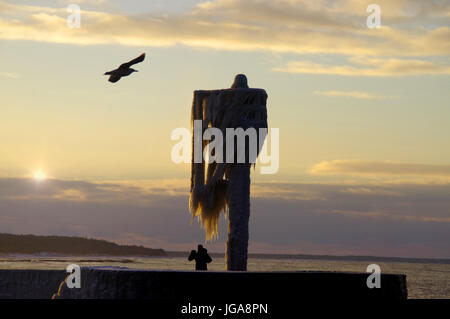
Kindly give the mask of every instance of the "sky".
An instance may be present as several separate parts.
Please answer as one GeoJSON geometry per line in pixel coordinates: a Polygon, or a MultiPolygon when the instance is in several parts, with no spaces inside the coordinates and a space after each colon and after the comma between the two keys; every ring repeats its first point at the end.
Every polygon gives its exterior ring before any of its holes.
{"type": "MultiPolygon", "coordinates": [[[[246,73],[251,87],[267,90],[269,126],[280,130],[279,172],[263,176],[258,167],[252,172],[250,236],[250,252],[388,256],[450,258],[450,1],[278,0],[156,0],[150,1],[88,0],[0,1],[0,232],[84,236],[171,250],[189,250],[206,237],[197,220],[192,223],[188,208],[190,164],[175,164],[171,159],[171,132],[177,128],[189,126],[193,90],[228,88],[237,73],[246,73]],[[112,85],[102,74],[137,56],[146,51],[147,59],[135,67],[139,72],[112,85]],[[367,28],[367,8],[373,2],[381,7],[381,28],[367,28]],[[81,28],[68,28],[68,4],[78,4],[81,9],[81,28]]],[[[228,220],[222,217],[218,240],[206,244],[211,251],[224,252],[228,220]]]]}

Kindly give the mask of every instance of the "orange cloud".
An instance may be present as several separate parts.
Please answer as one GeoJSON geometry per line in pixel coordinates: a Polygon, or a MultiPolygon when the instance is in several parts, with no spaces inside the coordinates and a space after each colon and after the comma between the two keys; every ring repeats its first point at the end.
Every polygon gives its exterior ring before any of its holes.
{"type": "MultiPolygon", "coordinates": [[[[293,61],[286,63],[283,67],[274,68],[274,71],[293,73],[316,74],[338,75],[345,76],[400,76],[413,75],[436,74],[450,74],[450,66],[442,65],[427,61],[415,59],[386,59],[364,58],[359,57],[358,59],[353,58],[353,61],[358,61],[358,64],[344,65],[327,65],[303,61],[293,61]]],[[[364,98],[360,94],[358,98],[364,98]]],[[[333,94],[336,95],[345,95],[343,94],[333,94]]]]}
{"type": "MultiPolygon", "coordinates": [[[[105,12],[82,10],[82,28],[74,30],[66,27],[66,19],[68,14],[64,8],[54,8],[34,6],[13,5],[0,0],[0,39],[41,41],[61,43],[89,45],[111,43],[134,46],[169,46],[177,44],[226,50],[258,50],[297,53],[327,53],[332,54],[385,56],[389,55],[406,56],[421,56],[444,55],[450,52],[449,38],[450,30],[441,20],[434,20],[435,28],[424,28],[429,19],[437,19],[447,14],[449,6],[442,6],[432,3],[422,6],[412,0],[399,2],[395,5],[385,2],[381,5],[391,8],[383,12],[398,19],[377,30],[370,30],[365,27],[366,12],[362,1],[336,1],[331,4],[327,1],[261,0],[215,0],[199,4],[192,12],[171,16],[140,15],[136,16],[105,12]],[[411,19],[410,12],[412,6],[416,6],[416,16],[411,19]],[[406,19],[410,24],[407,28],[401,28],[406,19]]],[[[427,71],[431,66],[425,66],[427,71]]]]}
{"type": "Polygon", "coordinates": [[[377,95],[365,92],[355,91],[314,91],[314,94],[328,96],[348,97],[352,98],[361,99],[381,99],[390,98],[386,96],[377,95]]]}
{"type": "Polygon", "coordinates": [[[348,160],[333,160],[331,161],[323,161],[313,166],[309,171],[310,174],[317,175],[332,175],[336,174],[347,175],[367,175],[371,176],[375,175],[394,176],[412,176],[416,175],[437,176],[450,176],[450,165],[436,165],[412,163],[384,162],[374,161],[348,160]]]}

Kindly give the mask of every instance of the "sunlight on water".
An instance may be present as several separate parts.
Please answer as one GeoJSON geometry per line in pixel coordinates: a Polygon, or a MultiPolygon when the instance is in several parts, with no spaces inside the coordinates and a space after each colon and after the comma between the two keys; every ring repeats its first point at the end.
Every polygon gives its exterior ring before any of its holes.
{"type": "MultiPolygon", "coordinates": [[[[47,269],[64,270],[68,264],[75,263],[82,267],[93,266],[116,266],[141,269],[174,270],[193,270],[195,265],[185,258],[175,257],[166,258],[156,257],[150,257],[144,258],[136,257],[50,257],[20,256],[22,257],[0,257],[0,269],[47,269]]],[[[407,274],[408,298],[450,298],[450,264],[431,264],[396,262],[376,262],[384,273],[407,274]]],[[[286,259],[263,259],[249,258],[248,265],[248,271],[301,271],[308,270],[365,272],[369,262],[318,260],[286,259]]],[[[213,262],[207,266],[209,270],[220,271],[225,271],[225,258],[214,258],[213,262]]]]}

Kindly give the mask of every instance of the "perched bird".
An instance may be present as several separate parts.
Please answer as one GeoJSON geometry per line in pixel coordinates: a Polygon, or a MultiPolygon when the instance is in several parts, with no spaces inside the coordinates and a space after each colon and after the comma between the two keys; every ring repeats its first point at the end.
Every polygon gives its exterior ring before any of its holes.
{"type": "Polygon", "coordinates": [[[103,75],[110,75],[108,81],[114,83],[118,81],[123,77],[127,76],[133,73],[133,72],[137,72],[139,71],[132,68],[130,67],[133,65],[144,61],[145,57],[145,52],[138,57],[126,63],[121,64],[118,68],[112,71],[107,72],[103,75]]]}

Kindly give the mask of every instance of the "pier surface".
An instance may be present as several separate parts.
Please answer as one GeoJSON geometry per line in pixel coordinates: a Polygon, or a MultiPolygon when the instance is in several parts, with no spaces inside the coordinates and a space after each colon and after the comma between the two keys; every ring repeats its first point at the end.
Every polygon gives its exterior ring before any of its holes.
{"type": "MultiPolygon", "coordinates": [[[[308,271],[286,272],[261,272],[165,271],[126,269],[128,268],[90,267],[81,269],[81,288],[68,288],[64,283],[57,298],[68,299],[149,299],[159,301],[183,301],[214,302],[230,300],[230,291],[235,302],[270,302],[274,300],[289,302],[298,302],[306,299],[326,299],[367,300],[371,299],[402,300],[407,299],[406,275],[390,274],[381,274],[381,288],[368,288],[366,282],[370,273],[327,272],[308,271]]],[[[68,274],[64,271],[54,270],[0,270],[0,299],[50,299],[56,292],[68,274]]]]}

